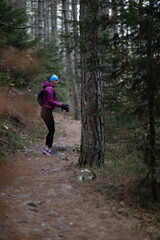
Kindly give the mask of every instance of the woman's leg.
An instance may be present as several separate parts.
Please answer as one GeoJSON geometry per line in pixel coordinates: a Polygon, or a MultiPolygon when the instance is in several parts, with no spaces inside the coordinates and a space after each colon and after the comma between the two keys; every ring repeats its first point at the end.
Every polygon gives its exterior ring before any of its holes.
{"type": "Polygon", "coordinates": [[[42,107],[41,110],[41,116],[45,123],[47,127],[49,132],[48,133],[46,139],[46,146],[48,146],[48,149],[52,149],[53,139],[55,130],[55,126],[54,119],[52,114],[52,110],[47,109],[42,107]]]}

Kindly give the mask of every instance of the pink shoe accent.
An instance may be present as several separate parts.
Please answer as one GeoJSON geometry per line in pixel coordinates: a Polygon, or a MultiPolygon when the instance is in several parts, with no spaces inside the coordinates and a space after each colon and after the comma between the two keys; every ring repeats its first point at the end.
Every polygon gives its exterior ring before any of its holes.
{"type": "Polygon", "coordinates": [[[58,153],[53,151],[54,150],[50,151],[49,151],[45,149],[44,148],[43,153],[47,155],[47,156],[51,156],[58,155],[58,153]]]}
{"type": "Polygon", "coordinates": [[[47,151],[46,154],[48,156],[54,156],[52,154],[47,151]]]}
{"type": "Polygon", "coordinates": [[[46,149],[44,149],[42,153],[47,154],[48,153],[46,149]]]}

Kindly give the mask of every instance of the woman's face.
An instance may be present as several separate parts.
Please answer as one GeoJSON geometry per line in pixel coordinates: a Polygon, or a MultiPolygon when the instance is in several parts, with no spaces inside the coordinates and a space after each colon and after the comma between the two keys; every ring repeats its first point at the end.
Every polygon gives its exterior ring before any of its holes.
{"type": "Polygon", "coordinates": [[[58,80],[53,81],[51,82],[53,86],[54,85],[55,86],[58,82],[58,80]]]}

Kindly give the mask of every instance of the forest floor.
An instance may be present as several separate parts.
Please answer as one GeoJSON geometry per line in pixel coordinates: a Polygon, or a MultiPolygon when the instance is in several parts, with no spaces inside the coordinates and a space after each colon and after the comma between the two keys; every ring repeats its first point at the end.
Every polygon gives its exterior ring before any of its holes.
{"type": "Polygon", "coordinates": [[[57,113],[55,118],[58,123],[56,130],[57,134],[54,142],[55,150],[58,150],[59,155],[51,157],[42,154],[43,147],[43,143],[37,142],[14,154],[10,160],[4,165],[0,167],[0,240],[54,240],[58,239],[73,240],[138,240],[159,239],[158,236],[153,234],[154,226],[149,224],[148,231],[141,230],[142,220],[146,217],[146,213],[137,214],[137,210],[129,210],[123,211],[125,207],[123,202],[119,203],[111,199],[107,199],[100,189],[105,179],[99,170],[92,170],[96,175],[95,179],[89,179],[87,171],[81,171],[85,169],[77,167],[78,155],[75,150],[80,144],[80,122],[69,119],[57,113]],[[86,179],[81,181],[82,174],[86,179]]]}

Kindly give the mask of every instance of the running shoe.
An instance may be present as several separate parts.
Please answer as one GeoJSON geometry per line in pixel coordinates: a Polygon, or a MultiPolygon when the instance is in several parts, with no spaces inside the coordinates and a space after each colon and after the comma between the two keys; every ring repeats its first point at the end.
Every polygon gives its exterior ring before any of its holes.
{"type": "Polygon", "coordinates": [[[52,150],[51,151],[47,150],[46,153],[47,156],[51,156],[58,155],[58,153],[52,150]]]}
{"type": "Polygon", "coordinates": [[[48,151],[45,147],[42,153],[47,154],[48,151]]]}

